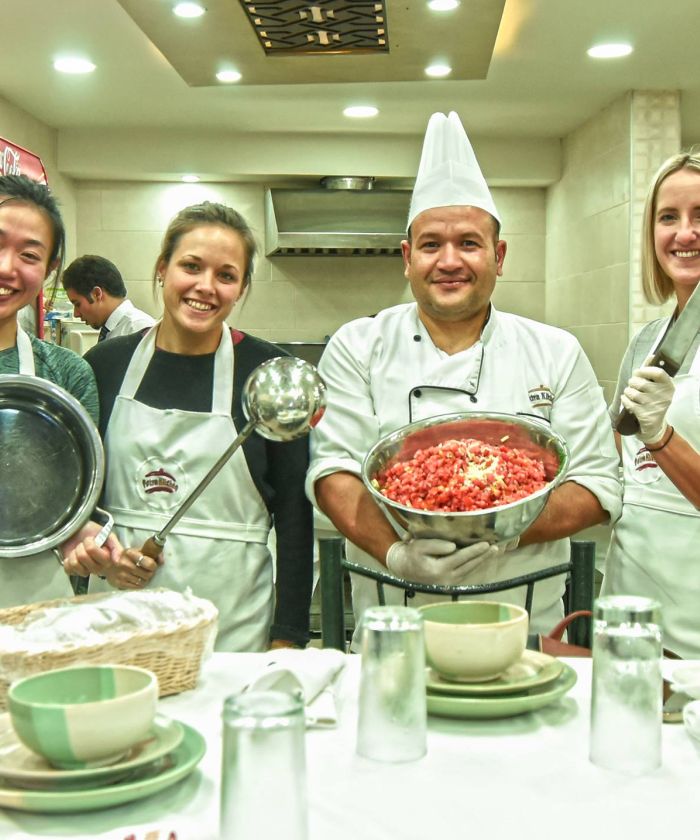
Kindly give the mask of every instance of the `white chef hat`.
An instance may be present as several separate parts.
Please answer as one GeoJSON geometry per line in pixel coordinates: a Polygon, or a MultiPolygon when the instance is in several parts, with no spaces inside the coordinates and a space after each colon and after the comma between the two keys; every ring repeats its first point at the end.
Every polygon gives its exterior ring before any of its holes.
{"type": "Polygon", "coordinates": [[[457,113],[452,110],[447,117],[442,113],[434,113],[429,120],[424,140],[421,158],[409,209],[408,227],[422,211],[439,207],[461,205],[468,205],[480,208],[491,214],[500,223],[500,218],[468,137],[457,113]]]}

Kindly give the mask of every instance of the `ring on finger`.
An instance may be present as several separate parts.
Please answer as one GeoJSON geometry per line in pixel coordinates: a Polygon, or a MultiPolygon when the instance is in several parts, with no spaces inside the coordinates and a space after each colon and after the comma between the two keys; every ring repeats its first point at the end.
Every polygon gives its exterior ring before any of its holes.
{"type": "Polygon", "coordinates": [[[138,568],[142,568],[145,557],[142,553],[138,558],[136,562],[136,567],[138,568]]]}

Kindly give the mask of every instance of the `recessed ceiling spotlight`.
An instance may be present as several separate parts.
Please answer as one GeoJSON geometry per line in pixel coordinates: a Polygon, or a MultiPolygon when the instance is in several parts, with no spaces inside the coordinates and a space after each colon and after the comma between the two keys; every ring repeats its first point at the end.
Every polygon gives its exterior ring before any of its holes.
{"type": "Polygon", "coordinates": [[[346,117],[359,118],[375,117],[378,113],[378,109],[373,106],[368,106],[351,106],[344,109],[343,113],[346,117]]]}
{"type": "Polygon", "coordinates": [[[428,7],[433,11],[451,11],[458,7],[460,4],[459,0],[429,0],[428,7]]]}
{"type": "Polygon", "coordinates": [[[431,65],[425,68],[425,74],[433,78],[442,78],[448,76],[451,72],[451,67],[445,64],[441,64],[437,64],[431,65]]]}
{"type": "Polygon", "coordinates": [[[192,174],[186,174],[181,176],[181,181],[185,183],[197,183],[200,181],[200,177],[196,175],[192,174]]]}
{"type": "Polygon", "coordinates": [[[173,8],[173,13],[177,16],[184,18],[196,18],[202,16],[206,10],[201,4],[194,2],[179,2],[173,8]]]}
{"type": "Polygon", "coordinates": [[[625,43],[609,43],[594,46],[588,49],[587,53],[590,57],[597,58],[614,58],[626,56],[633,52],[633,47],[625,43]]]}
{"type": "Polygon", "coordinates": [[[70,74],[84,74],[92,72],[96,69],[96,65],[89,60],[79,57],[74,57],[67,56],[65,57],[60,57],[54,60],[53,65],[54,69],[60,72],[70,74]]]}
{"type": "Polygon", "coordinates": [[[231,69],[225,69],[227,70],[222,70],[216,73],[216,77],[220,82],[227,83],[234,83],[240,81],[242,77],[241,73],[235,70],[231,69]]]}

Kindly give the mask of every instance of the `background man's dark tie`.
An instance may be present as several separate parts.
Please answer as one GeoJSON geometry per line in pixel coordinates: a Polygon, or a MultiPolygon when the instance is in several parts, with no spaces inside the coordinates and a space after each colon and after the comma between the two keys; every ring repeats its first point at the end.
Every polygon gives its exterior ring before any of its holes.
{"type": "Polygon", "coordinates": [[[98,339],[98,343],[106,339],[110,331],[104,324],[100,329],[98,339]]]}

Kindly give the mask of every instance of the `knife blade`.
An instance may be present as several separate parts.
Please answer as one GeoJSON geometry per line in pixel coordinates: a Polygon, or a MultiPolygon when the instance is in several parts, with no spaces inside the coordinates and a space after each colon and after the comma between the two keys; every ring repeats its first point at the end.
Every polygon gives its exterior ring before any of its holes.
{"type": "MultiPolygon", "coordinates": [[[[700,283],[698,283],[683,309],[675,321],[670,323],[651,359],[646,366],[657,366],[665,370],[670,377],[674,377],[680,368],[700,328],[700,283]]],[[[622,435],[629,435],[636,434],[639,430],[639,424],[636,417],[630,412],[623,408],[618,415],[613,427],[622,435]]]]}

